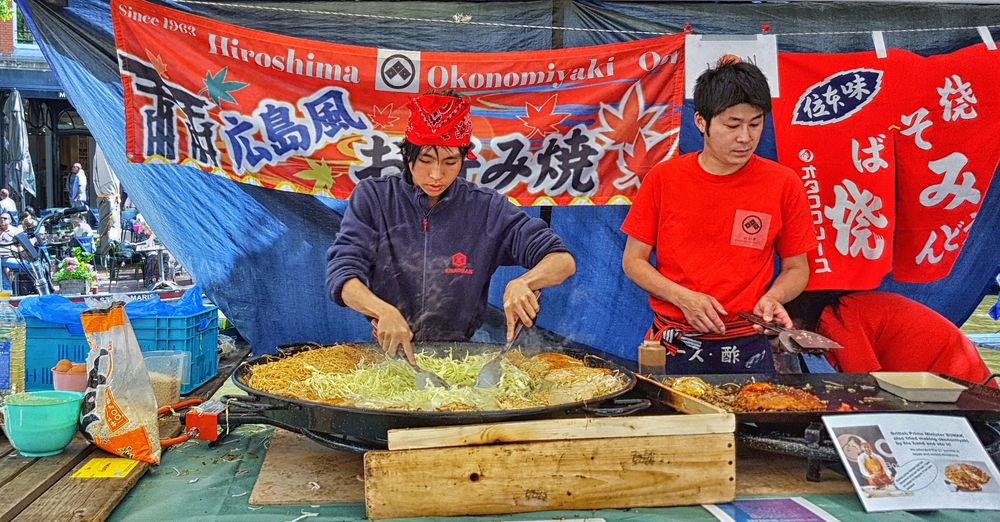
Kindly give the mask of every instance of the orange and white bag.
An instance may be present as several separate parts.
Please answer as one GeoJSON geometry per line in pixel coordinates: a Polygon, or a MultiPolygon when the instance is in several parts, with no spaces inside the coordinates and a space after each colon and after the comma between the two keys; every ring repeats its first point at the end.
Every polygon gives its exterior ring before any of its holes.
{"type": "Polygon", "coordinates": [[[121,456],[158,465],[161,452],[159,438],[156,400],[135,334],[126,316],[123,303],[115,303],[111,308],[85,311],[80,315],[90,348],[87,360],[88,381],[81,412],[80,428],[86,438],[105,451],[121,456]]]}

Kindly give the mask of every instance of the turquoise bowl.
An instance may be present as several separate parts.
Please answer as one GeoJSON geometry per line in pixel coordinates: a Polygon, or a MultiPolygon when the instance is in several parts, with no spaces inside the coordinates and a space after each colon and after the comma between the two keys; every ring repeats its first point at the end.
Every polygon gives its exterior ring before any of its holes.
{"type": "Polygon", "coordinates": [[[3,406],[4,420],[3,424],[5,433],[13,446],[23,457],[40,457],[56,455],[62,452],[77,432],[81,405],[84,394],[79,392],[65,391],[37,391],[8,395],[3,406]]]}

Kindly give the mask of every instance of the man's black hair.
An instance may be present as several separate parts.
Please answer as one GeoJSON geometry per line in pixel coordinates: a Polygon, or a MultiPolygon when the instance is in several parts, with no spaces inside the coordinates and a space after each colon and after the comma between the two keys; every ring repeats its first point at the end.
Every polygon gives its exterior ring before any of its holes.
{"type": "Polygon", "coordinates": [[[720,113],[731,107],[742,104],[748,104],[766,114],[772,111],[770,90],[766,78],[755,64],[739,61],[724,60],[719,65],[702,73],[697,79],[694,91],[695,110],[705,121],[705,133],[708,134],[711,120],[720,113]]]}
{"type": "MultiPolygon", "coordinates": [[[[410,167],[418,158],[422,150],[426,147],[437,149],[440,146],[428,145],[418,145],[410,143],[405,137],[398,144],[404,162],[402,174],[405,182],[413,185],[412,173],[410,167]]],[[[430,94],[442,96],[448,96],[458,98],[462,97],[460,93],[454,90],[446,90],[442,91],[430,91],[422,94],[430,94]]],[[[464,165],[464,161],[468,152],[472,148],[471,141],[470,145],[458,147],[459,153],[464,165]]]]}
{"type": "Polygon", "coordinates": [[[842,320],[839,308],[841,298],[854,292],[853,291],[837,290],[804,291],[798,296],[784,305],[786,311],[795,324],[796,328],[812,331],[816,331],[822,314],[828,307],[833,311],[836,318],[842,320]]]}

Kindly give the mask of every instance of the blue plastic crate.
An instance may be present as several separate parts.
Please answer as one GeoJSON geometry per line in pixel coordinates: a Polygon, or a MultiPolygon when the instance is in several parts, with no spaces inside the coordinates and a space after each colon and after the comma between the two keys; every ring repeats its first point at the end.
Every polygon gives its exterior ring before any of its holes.
{"type": "MultiPolygon", "coordinates": [[[[218,314],[214,305],[199,313],[188,316],[179,316],[130,319],[141,351],[166,350],[183,350],[191,353],[190,383],[182,386],[181,393],[186,394],[205,383],[217,374],[218,314]]],[[[52,389],[51,369],[61,358],[77,362],[84,362],[90,349],[80,325],[69,326],[28,317],[27,321],[25,379],[27,391],[52,389]]]]}

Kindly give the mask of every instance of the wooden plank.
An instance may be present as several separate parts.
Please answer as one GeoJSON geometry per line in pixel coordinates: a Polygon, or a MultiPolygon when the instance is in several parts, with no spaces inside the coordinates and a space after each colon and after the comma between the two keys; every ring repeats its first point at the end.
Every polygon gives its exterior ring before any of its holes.
{"type": "Polygon", "coordinates": [[[726,413],[725,410],[709,403],[674,390],[653,379],[638,375],[639,379],[653,386],[649,390],[656,390],[656,400],[671,407],[680,412],[691,414],[711,414],[726,413]]]}
{"type": "Polygon", "coordinates": [[[759,451],[740,451],[737,460],[737,470],[736,493],[740,496],[762,495],[767,496],[796,496],[814,494],[854,494],[854,489],[849,479],[831,470],[823,470],[819,482],[806,481],[805,475],[807,466],[807,459],[759,451]]]}
{"type": "Polygon", "coordinates": [[[17,451],[12,448],[2,457],[0,457],[0,486],[1,486],[12,480],[25,469],[31,465],[36,459],[34,458],[21,456],[17,451]]]}
{"type": "Polygon", "coordinates": [[[0,487],[0,522],[10,521],[40,496],[53,484],[61,478],[95,449],[82,436],[77,435],[64,450],[61,454],[51,457],[30,459],[33,463],[0,487]]]}
{"type": "Polygon", "coordinates": [[[393,451],[372,451],[365,454],[365,498],[368,517],[374,519],[439,515],[479,515],[567,509],[571,510],[700,504],[732,501],[735,495],[734,435],[730,434],[709,434],[634,438],[591,439],[393,451]]]}
{"type": "Polygon", "coordinates": [[[0,457],[6,456],[7,454],[13,450],[13,448],[10,443],[8,439],[4,435],[0,435],[0,457]]]}
{"type": "Polygon", "coordinates": [[[319,504],[364,503],[363,455],[329,448],[314,442],[301,435],[277,429],[273,434],[263,463],[250,497],[250,505],[319,504]]]}
{"type": "Polygon", "coordinates": [[[388,431],[388,446],[389,450],[431,448],[488,444],[500,442],[521,442],[553,440],[589,439],[718,433],[733,433],[735,429],[735,417],[727,412],[703,415],[669,415],[603,418],[599,417],[591,418],[559,419],[487,424],[392,430],[388,431]]]}

